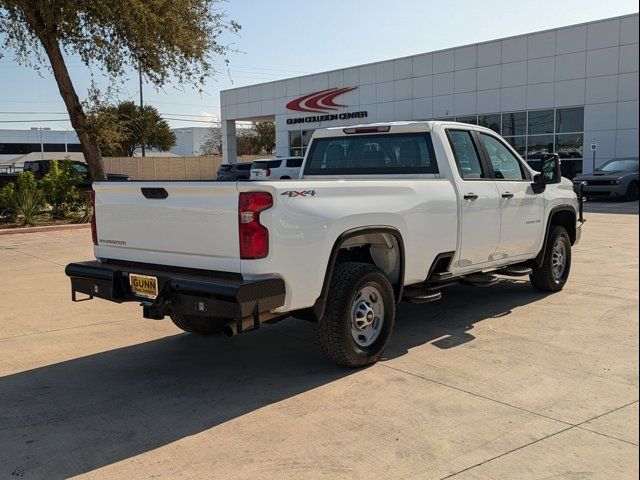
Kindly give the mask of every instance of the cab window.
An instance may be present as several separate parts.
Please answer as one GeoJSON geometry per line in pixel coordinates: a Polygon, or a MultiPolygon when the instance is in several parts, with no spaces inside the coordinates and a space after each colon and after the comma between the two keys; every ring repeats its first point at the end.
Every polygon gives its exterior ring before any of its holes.
{"type": "Polygon", "coordinates": [[[522,180],[525,178],[520,161],[515,156],[500,140],[495,137],[481,132],[479,136],[486,150],[492,165],[496,179],[501,180],[522,180]]]}
{"type": "Polygon", "coordinates": [[[477,150],[470,131],[466,130],[447,130],[447,134],[453,151],[456,163],[460,176],[465,180],[476,180],[486,178],[486,174],[481,163],[480,156],[477,150]]]}

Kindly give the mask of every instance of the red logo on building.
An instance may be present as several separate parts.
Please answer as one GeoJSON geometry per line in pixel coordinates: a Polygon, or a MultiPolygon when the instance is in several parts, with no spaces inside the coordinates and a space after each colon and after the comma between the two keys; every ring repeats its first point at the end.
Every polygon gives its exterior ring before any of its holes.
{"type": "Polygon", "coordinates": [[[337,110],[340,108],[346,107],[347,105],[338,104],[334,102],[337,97],[351,91],[357,89],[357,87],[338,88],[333,88],[309,94],[291,101],[285,105],[287,109],[297,111],[303,112],[324,113],[337,110]]]}

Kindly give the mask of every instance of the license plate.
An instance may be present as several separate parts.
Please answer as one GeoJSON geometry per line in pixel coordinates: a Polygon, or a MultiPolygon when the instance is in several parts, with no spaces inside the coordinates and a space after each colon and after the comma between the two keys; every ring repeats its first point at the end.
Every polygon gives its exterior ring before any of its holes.
{"type": "Polygon", "coordinates": [[[137,274],[130,274],[129,277],[131,292],[139,296],[155,299],[158,294],[158,283],[156,277],[137,274]]]}

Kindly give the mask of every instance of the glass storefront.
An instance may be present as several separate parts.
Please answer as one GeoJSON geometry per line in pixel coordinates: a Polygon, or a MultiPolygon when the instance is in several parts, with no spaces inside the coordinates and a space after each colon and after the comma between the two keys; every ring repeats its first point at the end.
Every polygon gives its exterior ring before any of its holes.
{"type": "Polygon", "coordinates": [[[570,178],[582,173],[584,116],[584,107],[570,107],[564,108],[489,114],[474,116],[454,117],[456,121],[480,125],[489,128],[502,135],[527,162],[534,168],[540,168],[539,160],[543,154],[557,152],[563,161],[562,165],[563,175],[570,178]]]}
{"type": "Polygon", "coordinates": [[[289,156],[304,156],[306,149],[309,144],[314,130],[297,130],[293,131],[289,131],[289,156]]]}

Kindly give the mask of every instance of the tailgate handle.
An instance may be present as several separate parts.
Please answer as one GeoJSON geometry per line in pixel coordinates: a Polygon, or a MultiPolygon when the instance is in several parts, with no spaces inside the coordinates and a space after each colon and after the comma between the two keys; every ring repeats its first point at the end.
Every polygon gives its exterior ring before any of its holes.
{"type": "Polygon", "coordinates": [[[164,188],[142,187],[141,191],[145,198],[152,199],[166,199],[168,196],[168,192],[164,188]]]}

